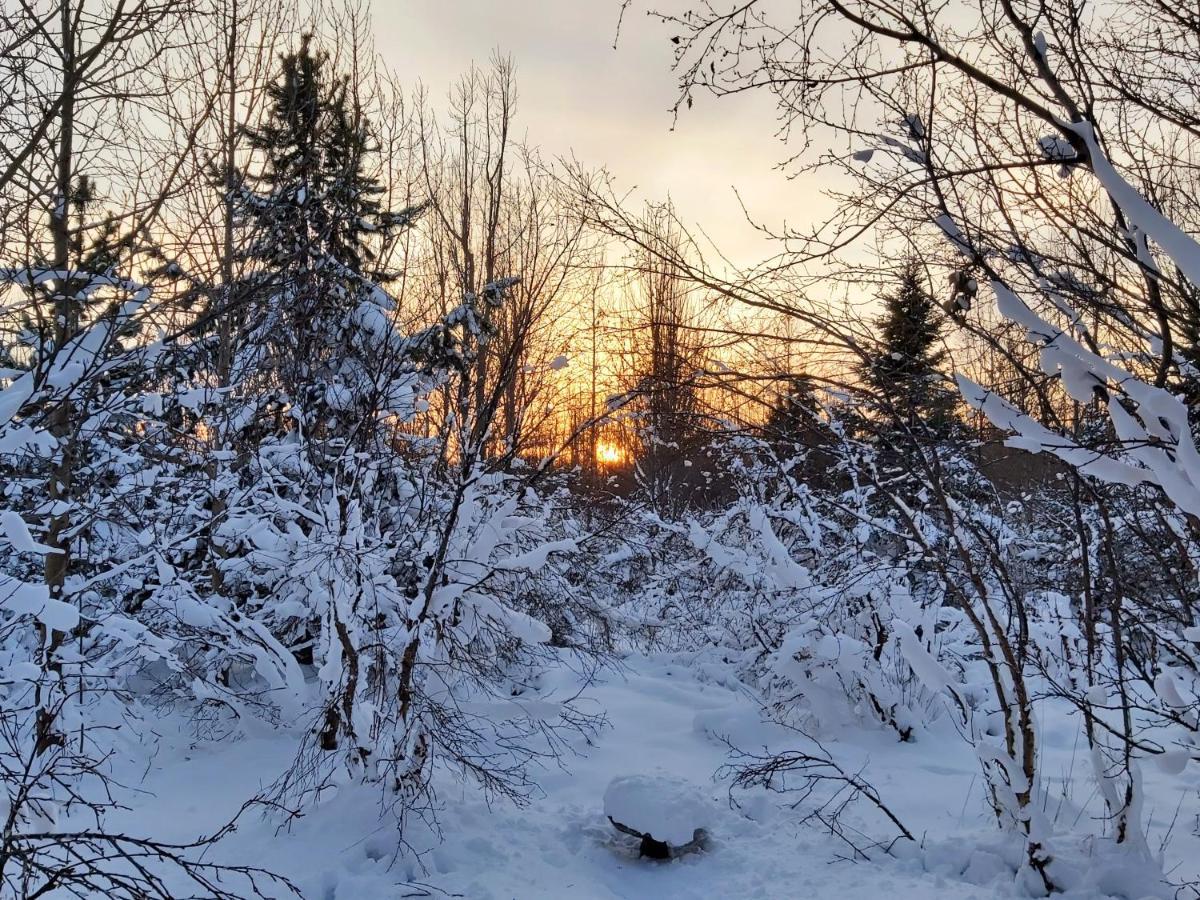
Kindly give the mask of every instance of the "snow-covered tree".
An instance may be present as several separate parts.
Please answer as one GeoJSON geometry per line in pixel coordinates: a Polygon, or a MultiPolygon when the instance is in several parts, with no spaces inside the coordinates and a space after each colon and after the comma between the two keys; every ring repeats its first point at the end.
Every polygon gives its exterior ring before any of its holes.
{"type": "Polygon", "coordinates": [[[249,131],[249,148],[260,158],[259,169],[242,174],[238,203],[249,236],[246,254],[256,265],[238,290],[241,308],[227,311],[244,323],[252,353],[269,352],[269,360],[254,360],[261,372],[263,362],[305,412],[311,437],[319,437],[332,427],[342,438],[368,388],[369,341],[395,305],[378,284],[389,275],[374,268],[376,248],[382,236],[410,226],[419,209],[381,210],[379,199],[382,189],[370,170],[371,130],[347,79],[333,71],[329,58],[307,35],[297,50],[282,56],[278,78],[268,89],[270,103],[264,124],[249,131]],[[348,419],[335,428],[334,419],[348,419]]]}

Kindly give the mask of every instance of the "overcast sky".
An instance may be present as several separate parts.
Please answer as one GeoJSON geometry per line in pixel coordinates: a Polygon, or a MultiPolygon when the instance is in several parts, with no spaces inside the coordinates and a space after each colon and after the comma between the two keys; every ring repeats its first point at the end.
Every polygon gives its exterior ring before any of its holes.
{"type": "Polygon", "coordinates": [[[474,62],[485,64],[495,49],[514,58],[518,77],[518,121],[530,141],[552,155],[574,154],[582,163],[607,167],[624,187],[636,186],[645,197],[663,199],[670,194],[685,221],[700,226],[739,263],[753,263],[771,249],[745,222],[733,190],[735,186],[754,215],[770,221],[808,222],[817,199],[807,182],[790,182],[772,167],[787,154],[776,138],[772,102],[766,94],[703,102],[682,115],[673,132],[670,109],[676,96],[668,32],[638,9],[628,13],[617,48],[613,46],[620,0],[375,0],[378,46],[391,65],[410,83],[425,82],[435,100],[443,99],[450,84],[474,62]]]}

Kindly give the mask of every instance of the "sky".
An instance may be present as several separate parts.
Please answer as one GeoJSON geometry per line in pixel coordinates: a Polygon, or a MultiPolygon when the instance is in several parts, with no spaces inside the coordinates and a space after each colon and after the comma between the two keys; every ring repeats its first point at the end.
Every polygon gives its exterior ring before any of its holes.
{"type": "Polygon", "coordinates": [[[688,226],[699,226],[732,261],[747,266],[769,256],[773,248],[745,219],[734,188],[754,217],[772,225],[810,222],[822,202],[810,179],[790,180],[774,166],[788,154],[777,138],[772,98],[765,94],[701,100],[674,123],[671,110],[678,89],[671,65],[670,31],[645,15],[645,3],[631,7],[614,50],[620,0],[375,0],[376,42],[385,59],[407,82],[425,84],[435,102],[444,97],[451,84],[474,62],[485,65],[496,50],[516,60],[518,84],[518,124],[529,141],[551,156],[573,155],[585,165],[607,168],[621,186],[651,200],[671,199],[688,226]]]}

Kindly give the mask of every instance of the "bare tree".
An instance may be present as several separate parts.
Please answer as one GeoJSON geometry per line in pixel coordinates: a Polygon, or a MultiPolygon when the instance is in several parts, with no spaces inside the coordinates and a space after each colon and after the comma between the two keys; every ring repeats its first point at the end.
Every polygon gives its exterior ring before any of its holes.
{"type": "MultiPolygon", "coordinates": [[[[885,258],[919,254],[948,275],[945,306],[969,337],[964,362],[977,354],[989,382],[961,381],[967,400],[999,427],[1020,431],[1023,445],[1054,454],[1087,475],[1146,488],[1193,537],[1198,506],[1191,486],[1192,426],[1180,397],[1193,397],[1196,292],[1195,205],[1183,200],[1194,182],[1196,122],[1191,104],[1164,86],[1192,84],[1196,19],[1154,2],[1086,10],[1081,3],[1010,2],[997,4],[815,0],[787,11],[753,0],[724,11],[707,4],[680,3],[659,13],[677,31],[675,65],[680,78],[679,113],[702,91],[722,96],[768,90],[778,102],[793,169],[835,171],[836,214],[809,230],[781,232],[789,247],[781,262],[801,284],[832,276],[850,281],[863,264],[849,252],[873,236],[885,258]],[[997,303],[981,313],[984,284],[997,303]],[[1030,338],[1015,341],[1005,321],[1030,338]]],[[[1119,841],[1139,846],[1137,772],[1130,752],[1155,753],[1136,738],[1130,688],[1137,678],[1130,634],[1162,613],[1133,610],[1109,594],[1110,637],[1100,653],[1118,670],[1113,687],[1123,716],[1115,775],[1099,773],[1119,841]]],[[[1017,819],[1029,837],[1029,863],[1051,886],[1041,843],[1025,816],[1036,771],[1036,737],[1026,675],[1032,663],[1021,626],[1010,636],[986,617],[979,620],[979,639],[999,643],[997,694],[1011,686],[1012,721],[1008,752],[1026,787],[1015,794],[1017,819]]],[[[1099,521],[1077,527],[1083,543],[1097,548],[1108,579],[1118,579],[1113,526],[1105,501],[1097,501],[1099,521]]],[[[1088,589],[1088,618],[1099,615],[1096,590],[1088,589]]],[[[988,583],[974,586],[986,612],[988,583]]]]}
{"type": "Polygon", "coordinates": [[[522,279],[488,325],[495,331],[476,363],[482,376],[475,380],[475,406],[483,403],[493,380],[507,385],[495,431],[487,436],[487,454],[510,457],[545,441],[538,434],[553,424],[551,364],[562,355],[567,331],[550,313],[586,282],[587,271],[597,260],[595,244],[581,222],[571,216],[560,186],[536,151],[522,144],[514,135],[517,94],[515,68],[510,60],[497,58],[489,71],[471,70],[453,89],[445,127],[439,125],[426,103],[418,111],[420,169],[429,206],[429,274],[447,304],[461,291],[471,293],[507,272],[520,272],[522,279]]]}

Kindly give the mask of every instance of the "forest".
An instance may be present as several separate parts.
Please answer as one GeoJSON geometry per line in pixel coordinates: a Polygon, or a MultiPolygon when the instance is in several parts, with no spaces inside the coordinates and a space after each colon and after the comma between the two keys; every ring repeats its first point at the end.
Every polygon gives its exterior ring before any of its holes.
{"type": "MultiPolygon", "coordinates": [[[[615,55],[631,45],[675,100],[649,119],[656,134],[757,98],[773,116],[759,134],[726,127],[776,160],[787,216],[762,215],[736,195],[762,256],[728,250],[716,222],[636,184],[615,163],[556,151],[590,110],[562,113],[562,135],[540,135],[522,120],[525,64],[498,39],[443,92],[400,73],[380,23],[445,18],[437,52],[457,45],[449,12],[402,0],[138,0],[0,0],[0,898],[282,898],[896,898],[1200,898],[1200,13],[1167,0],[593,0],[608,30],[577,28],[580,45],[615,55]]],[[[517,33],[550,15],[550,0],[512,0],[517,33]]],[[[681,196],[727,191],[713,175],[679,174],[681,196]]],[[[569,48],[545,46],[545,59],[581,71],[569,48]]],[[[750,175],[751,155],[720,170],[750,175]]]]}

